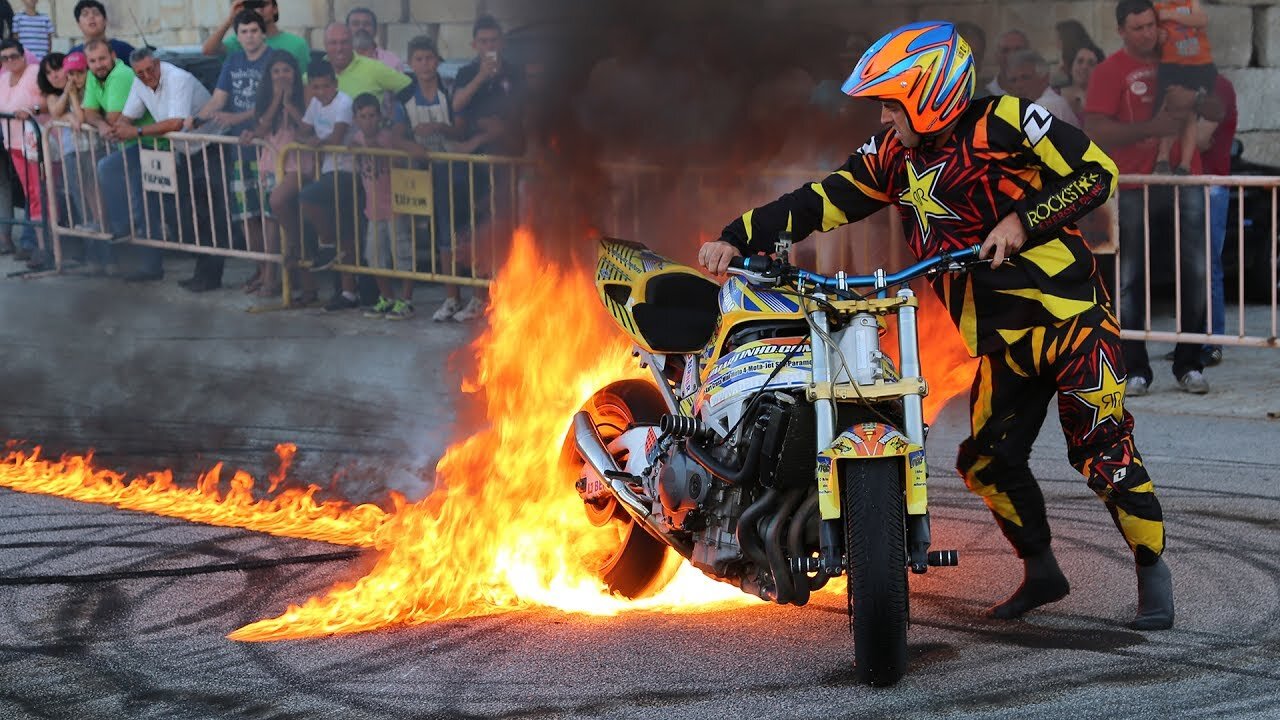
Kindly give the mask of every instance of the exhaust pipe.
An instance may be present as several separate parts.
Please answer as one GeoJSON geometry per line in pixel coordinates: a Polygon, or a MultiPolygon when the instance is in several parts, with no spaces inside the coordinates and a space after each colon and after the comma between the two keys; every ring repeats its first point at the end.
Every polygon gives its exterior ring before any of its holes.
{"type": "Polygon", "coordinates": [[[586,462],[603,480],[606,485],[631,514],[644,521],[649,521],[650,509],[643,500],[630,490],[623,481],[615,476],[620,470],[605,446],[588,412],[580,411],[574,415],[574,431],[575,447],[586,462]]]}
{"type": "Polygon", "coordinates": [[[671,534],[653,518],[648,504],[631,490],[622,479],[617,476],[620,471],[604,444],[588,412],[580,411],[574,415],[573,428],[575,447],[586,462],[603,480],[605,484],[629,514],[654,537],[666,543],[687,559],[692,551],[689,543],[671,534]]]}

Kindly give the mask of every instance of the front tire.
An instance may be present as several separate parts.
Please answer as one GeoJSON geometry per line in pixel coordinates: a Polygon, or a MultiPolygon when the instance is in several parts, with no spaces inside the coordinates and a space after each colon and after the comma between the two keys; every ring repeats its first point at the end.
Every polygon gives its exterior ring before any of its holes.
{"type": "Polygon", "coordinates": [[[840,481],[845,529],[846,564],[848,579],[848,609],[858,674],[874,687],[892,685],[900,679],[907,667],[908,584],[906,575],[905,506],[902,462],[899,457],[846,461],[840,481]]]}

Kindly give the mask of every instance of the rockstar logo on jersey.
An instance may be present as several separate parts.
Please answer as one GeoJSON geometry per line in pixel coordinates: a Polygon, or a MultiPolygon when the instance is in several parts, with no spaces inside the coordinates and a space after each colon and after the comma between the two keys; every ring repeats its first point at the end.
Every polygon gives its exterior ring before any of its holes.
{"type": "Polygon", "coordinates": [[[1072,391],[1067,394],[1075,397],[1093,411],[1093,422],[1086,436],[1108,419],[1118,425],[1123,425],[1124,421],[1123,399],[1126,383],[1126,377],[1118,378],[1106,354],[1099,351],[1099,363],[1097,379],[1097,385],[1093,388],[1072,391]]]}
{"type": "Polygon", "coordinates": [[[912,162],[909,160],[905,163],[907,172],[908,186],[899,196],[900,203],[911,207],[914,211],[922,238],[922,244],[928,240],[930,232],[930,218],[949,219],[960,219],[953,211],[937,199],[934,193],[938,179],[946,165],[944,161],[918,174],[912,162]]]}

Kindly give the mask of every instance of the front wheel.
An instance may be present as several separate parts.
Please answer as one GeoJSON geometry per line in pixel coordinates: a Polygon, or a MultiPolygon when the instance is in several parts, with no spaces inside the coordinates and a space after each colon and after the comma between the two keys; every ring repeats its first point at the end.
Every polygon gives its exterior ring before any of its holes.
{"type": "Polygon", "coordinates": [[[902,460],[895,457],[847,461],[840,479],[844,519],[850,629],[854,639],[856,664],[860,676],[871,685],[882,686],[896,684],[907,668],[908,585],[906,573],[905,506],[902,460]]]}

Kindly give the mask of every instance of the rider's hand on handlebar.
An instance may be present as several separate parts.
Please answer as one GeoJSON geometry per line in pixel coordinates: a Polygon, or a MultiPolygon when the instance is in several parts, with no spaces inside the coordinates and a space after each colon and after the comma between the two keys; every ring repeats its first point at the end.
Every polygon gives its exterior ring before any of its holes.
{"type": "Polygon", "coordinates": [[[723,240],[718,240],[704,243],[699,251],[698,260],[701,265],[715,276],[721,276],[725,275],[731,259],[740,256],[738,249],[730,243],[723,240]]]}
{"type": "Polygon", "coordinates": [[[997,268],[1008,258],[1017,252],[1025,243],[1027,239],[1026,232],[1019,217],[1016,213],[1011,213],[1002,219],[991,232],[983,243],[979,253],[981,259],[991,258],[991,265],[993,269],[997,268]]]}

